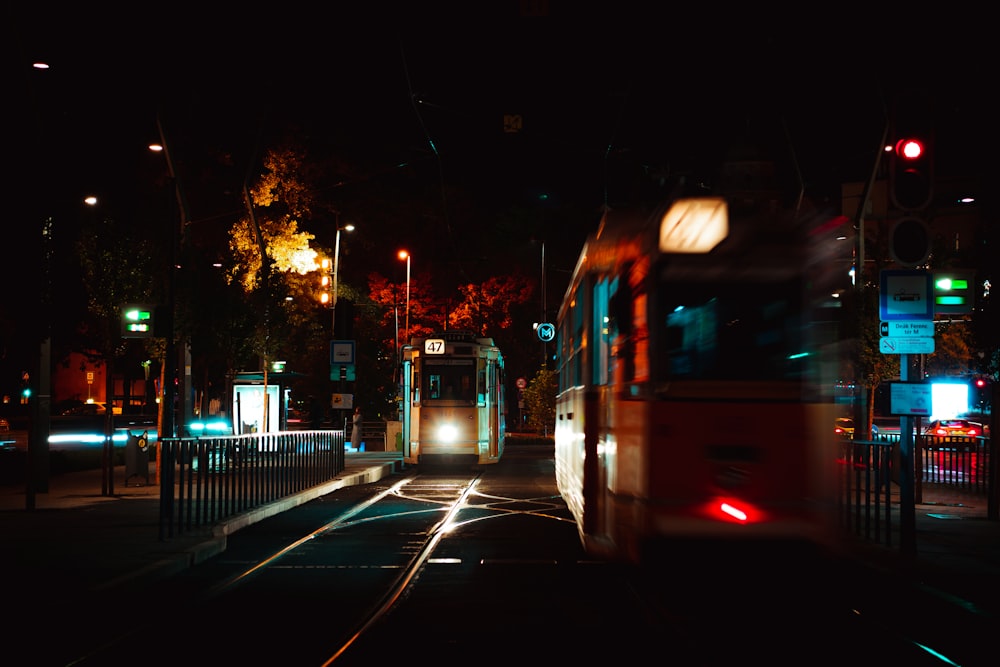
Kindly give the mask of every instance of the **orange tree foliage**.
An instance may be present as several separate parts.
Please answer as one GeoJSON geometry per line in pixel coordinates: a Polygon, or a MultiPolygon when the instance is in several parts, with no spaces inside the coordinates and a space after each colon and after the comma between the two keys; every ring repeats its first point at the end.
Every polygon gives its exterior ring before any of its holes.
{"type": "Polygon", "coordinates": [[[486,336],[495,335],[495,332],[509,328],[512,324],[511,307],[524,303],[529,299],[533,290],[528,280],[521,275],[493,276],[480,284],[469,284],[458,286],[463,298],[456,308],[448,313],[449,328],[473,331],[479,335],[486,336]]]}
{"type": "Polygon", "coordinates": [[[497,331],[509,328],[512,324],[511,307],[527,302],[533,291],[533,284],[521,275],[494,276],[479,284],[459,285],[459,299],[442,299],[435,294],[428,273],[411,278],[409,304],[409,332],[405,330],[406,284],[391,282],[379,273],[370,273],[369,278],[370,299],[373,303],[384,307],[380,318],[383,329],[392,332],[383,342],[390,348],[394,345],[396,320],[398,315],[399,339],[401,344],[414,337],[423,337],[442,330],[468,330],[482,336],[495,336],[497,331]]]}

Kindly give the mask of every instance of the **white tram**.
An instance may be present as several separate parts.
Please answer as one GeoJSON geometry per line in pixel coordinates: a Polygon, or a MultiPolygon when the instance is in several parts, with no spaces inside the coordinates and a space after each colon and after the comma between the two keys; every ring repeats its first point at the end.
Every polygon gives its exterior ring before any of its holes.
{"type": "Polygon", "coordinates": [[[413,464],[459,464],[482,465],[497,463],[502,457],[505,438],[504,361],[501,352],[492,339],[464,331],[445,331],[426,338],[415,338],[403,349],[401,381],[402,407],[402,441],[405,462],[413,464]]]}

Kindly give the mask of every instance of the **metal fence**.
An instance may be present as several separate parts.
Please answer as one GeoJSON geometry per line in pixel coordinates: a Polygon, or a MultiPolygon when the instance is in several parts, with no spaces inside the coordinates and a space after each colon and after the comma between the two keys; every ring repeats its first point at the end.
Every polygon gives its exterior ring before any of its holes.
{"type": "MultiPolygon", "coordinates": [[[[899,505],[900,434],[885,434],[871,440],[843,440],[839,454],[839,515],[841,525],[858,537],[892,546],[894,530],[899,530],[893,523],[893,505],[899,505]]],[[[922,503],[927,491],[970,494],[988,499],[994,498],[995,473],[991,475],[991,459],[996,456],[991,439],[982,437],[932,436],[923,435],[914,437],[914,470],[913,481],[914,503],[922,503]]]]}
{"type": "Polygon", "coordinates": [[[192,530],[210,526],[219,521],[331,480],[344,470],[344,431],[320,430],[190,438],[167,438],[160,442],[160,509],[159,532],[161,541],[192,530]]]}

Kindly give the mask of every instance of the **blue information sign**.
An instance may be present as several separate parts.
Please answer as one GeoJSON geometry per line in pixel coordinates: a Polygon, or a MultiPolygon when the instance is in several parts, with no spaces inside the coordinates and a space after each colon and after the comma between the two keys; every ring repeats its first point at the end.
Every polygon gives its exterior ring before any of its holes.
{"type": "Polygon", "coordinates": [[[880,277],[880,319],[886,321],[913,320],[934,320],[933,277],[931,272],[924,270],[882,270],[880,277]]]}

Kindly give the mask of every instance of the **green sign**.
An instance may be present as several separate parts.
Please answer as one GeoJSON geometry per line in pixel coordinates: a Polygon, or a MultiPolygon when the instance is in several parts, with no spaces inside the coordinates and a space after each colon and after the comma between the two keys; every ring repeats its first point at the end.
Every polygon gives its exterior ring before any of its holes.
{"type": "Polygon", "coordinates": [[[123,308],[121,322],[121,336],[127,338],[141,338],[152,337],[154,334],[154,310],[152,306],[142,305],[128,305],[123,308]]]}
{"type": "Polygon", "coordinates": [[[935,271],[933,283],[934,305],[934,314],[971,314],[974,303],[974,272],[970,270],[952,270],[950,271],[935,271]]]}
{"type": "Polygon", "coordinates": [[[356,381],[355,364],[331,364],[330,379],[334,381],[344,380],[349,381],[356,381]]]}

